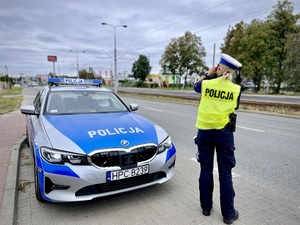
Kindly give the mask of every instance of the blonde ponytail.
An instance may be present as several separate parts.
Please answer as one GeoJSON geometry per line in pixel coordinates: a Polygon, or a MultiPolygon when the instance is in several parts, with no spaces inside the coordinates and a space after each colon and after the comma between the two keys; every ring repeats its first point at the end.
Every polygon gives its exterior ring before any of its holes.
{"type": "Polygon", "coordinates": [[[235,74],[235,70],[234,70],[229,67],[222,64],[219,64],[221,70],[223,74],[222,77],[223,80],[230,80],[231,82],[234,72],[235,74]]]}

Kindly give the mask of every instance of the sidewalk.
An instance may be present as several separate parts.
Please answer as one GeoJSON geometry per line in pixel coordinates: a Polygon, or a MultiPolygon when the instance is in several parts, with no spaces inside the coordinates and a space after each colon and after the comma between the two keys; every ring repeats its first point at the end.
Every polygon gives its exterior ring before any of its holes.
{"type": "Polygon", "coordinates": [[[25,116],[21,114],[19,110],[9,113],[8,114],[0,115],[0,180],[0,203],[1,209],[0,213],[1,217],[0,224],[5,221],[5,224],[11,224],[13,217],[15,213],[15,204],[17,199],[16,197],[17,189],[16,189],[18,169],[19,150],[21,144],[24,139],[25,129],[25,116]]]}
{"type": "MultiPolygon", "coordinates": [[[[162,185],[157,185],[142,189],[107,197],[95,199],[91,201],[68,203],[40,203],[35,198],[35,192],[33,183],[34,179],[32,160],[32,155],[29,148],[25,144],[21,151],[20,164],[20,180],[33,184],[26,186],[25,190],[18,192],[17,217],[16,225],[66,225],[70,224],[83,225],[198,225],[224,225],[220,211],[218,179],[216,171],[214,171],[215,177],[214,203],[211,215],[207,217],[202,215],[199,204],[198,180],[194,178],[199,175],[199,164],[189,158],[184,156],[184,152],[178,152],[176,164],[176,174],[172,179],[162,185]]],[[[264,192],[258,187],[253,186],[243,182],[237,175],[233,180],[236,192],[235,205],[240,214],[239,219],[232,224],[235,225],[300,225],[300,209],[293,206],[288,202],[281,200],[279,196],[271,196],[268,192],[264,192]]]]}

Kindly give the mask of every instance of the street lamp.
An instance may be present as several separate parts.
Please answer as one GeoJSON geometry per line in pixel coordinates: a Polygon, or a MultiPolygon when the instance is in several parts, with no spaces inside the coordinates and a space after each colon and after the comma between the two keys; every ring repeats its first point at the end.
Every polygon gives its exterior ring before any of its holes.
{"type": "Polygon", "coordinates": [[[127,25],[113,25],[102,22],[102,25],[106,25],[110,26],[114,28],[114,68],[115,80],[114,89],[116,94],[117,92],[118,79],[117,70],[117,58],[116,41],[116,28],[118,27],[122,27],[127,28],[127,25]]]}
{"type": "Polygon", "coordinates": [[[79,79],[79,66],[78,55],[80,52],[84,53],[86,52],[84,51],[79,51],[79,52],[74,50],[68,50],[71,52],[75,52],[77,55],[77,79],[79,79]]]}

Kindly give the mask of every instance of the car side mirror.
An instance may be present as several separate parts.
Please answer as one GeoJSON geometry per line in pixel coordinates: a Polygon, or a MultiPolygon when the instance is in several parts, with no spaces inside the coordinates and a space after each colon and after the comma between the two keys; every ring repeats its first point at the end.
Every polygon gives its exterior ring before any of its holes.
{"type": "Polygon", "coordinates": [[[35,107],[31,105],[26,105],[28,106],[21,106],[20,109],[21,113],[27,115],[37,115],[35,111],[35,107]]]}
{"type": "Polygon", "coordinates": [[[130,106],[130,110],[133,111],[139,110],[138,109],[138,104],[134,103],[132,103],[128,106],[130,106]]]}

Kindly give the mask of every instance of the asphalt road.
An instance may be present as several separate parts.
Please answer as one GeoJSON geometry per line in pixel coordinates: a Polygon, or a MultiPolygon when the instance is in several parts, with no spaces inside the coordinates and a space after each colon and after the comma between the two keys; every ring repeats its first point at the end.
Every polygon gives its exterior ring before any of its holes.
{"type": "Polygon", "coordinates": [[[33,105],[33,102],[36,95],[41,88],[42,87],[23,87],[23,94],[24,98],[22,102],[22,105],[33,105]]]}
{"type": "MultiPolygon", "coordinates": [[[[243,111],[238,111],[238,116],[237,129],[235,134],[236,154],[237,165],[234,170],[234,174],[248,184],[258,186],[267,192],[272,196],[279,196],[289,201],[299,208],[300,204],[300,197],[299,193],[300,181],[300,153],[299,149],[300,143],[300,121],[299,119],[263,114],[252,113],[243,111]]],[[[132,99],[127,97],[122,99],[127,103],[138,103],[140,108],[136,112],[146,117],[159,124],[167,130],[176,146],[178,151],[184,151],[186,156],[192,159],[195,155],[196,151],[196,147],[193,142],[193,138],[196,134],[195,122],[197,111],[197,105],[192,105],[145,100],[141,99],[132,99]]]]}

